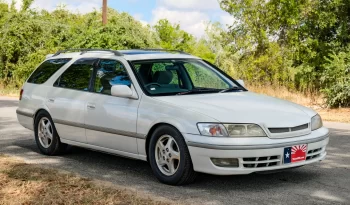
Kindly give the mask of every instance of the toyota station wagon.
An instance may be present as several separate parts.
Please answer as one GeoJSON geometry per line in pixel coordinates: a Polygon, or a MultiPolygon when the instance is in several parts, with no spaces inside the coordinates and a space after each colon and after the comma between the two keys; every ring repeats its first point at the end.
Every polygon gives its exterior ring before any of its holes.
{"type": "Polygon", "coordinates": [[[251,92],[245,86],[243,81],[234,79],[209,62],[181,51],[154,49],[130,50],[68,49],[48,56],[30,76],[24,84],[20,94],[20,100],[16,115],[21,125],[33,131],[38,148],[44,155],[57,155],[63,153],[69,145],[77,146],[135,159],[147,161],[157,179],[164,183],[172,185],[188,184],[195,180],[197,173],[206,173],[216,175],[237,175],[280,170],[303,166],[323,160],[326,155],[326,146],[329,140],[329,130],[323,126],[321,117],[313,110],[291,102],[251,92]]]}

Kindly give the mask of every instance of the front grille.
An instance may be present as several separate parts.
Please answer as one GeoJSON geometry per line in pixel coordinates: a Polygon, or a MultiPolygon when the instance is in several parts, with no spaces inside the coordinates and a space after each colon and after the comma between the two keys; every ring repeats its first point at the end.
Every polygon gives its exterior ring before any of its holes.
{"type": "Polygon", "coordinates": [[[269,128],[269,131],[272,133],[282,133],[289,132],[289,128],[269,128]]]}
{"type": "Polygon", "coordinates": [[[281,133],[292,132],[308,129],[309,124],[308,126],[308,124],[304,124],[299,126],[294,127],[290,127],[274,128],[268,128],[271,134],[272,133],[281,133]]]}
{"type": "Polygon", "coordinates": [[[297,127],[292,127],[291,130],[292,132],[295,131],[303,130],[308,128],[308,124],[303,124],[305,125],[295,126],[297,127]]]}
{"type": "Polygon", "coordinates": [[[280,156],[267,156],[265,157],[257,157],[243,158],[243,166],[246,168],[251,168],[264,167],[268,167],[280,165],[281,161],[280,156]]]}
{"type": "Polygon", "coordinates": [[[322,148],[312,149],[314,150],[309,150],[307,154],[306,160],[310,160],[318,157],[321,155],[323,148],[321,147],[322,148]]]}

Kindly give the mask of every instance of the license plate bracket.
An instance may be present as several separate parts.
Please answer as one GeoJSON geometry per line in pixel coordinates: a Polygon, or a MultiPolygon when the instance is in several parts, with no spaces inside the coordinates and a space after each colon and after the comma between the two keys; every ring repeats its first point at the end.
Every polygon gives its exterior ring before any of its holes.
{"type": "Polygon", "coordinates": [[[295,145],[290,147],[286,147],[284,148],[283,159],[284,164],[287,164],[301,162],[306,160],[307,150],[307,144],[303,144],[299,145],[295,145]]]}

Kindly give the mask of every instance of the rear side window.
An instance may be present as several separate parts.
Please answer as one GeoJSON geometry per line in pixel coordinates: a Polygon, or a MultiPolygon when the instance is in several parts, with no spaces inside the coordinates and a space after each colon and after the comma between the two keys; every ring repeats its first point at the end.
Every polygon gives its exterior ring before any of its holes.
{"type": "Polygon", "coordinates": [[[90,86],[90,81],[93,71],[95,64],[96,61],[97,63],[97,58],[86,58],[84,59],[80,59],[73,63],[57,80],[54,85],[55,86],[65,88],[73,89],[77,90],[88,91],[90,86]]]}
{"type": "Polygon", "coordinates": [[[48,60],[42,63],[33,73],[30,77],[27,82],[29,83],[40,84],[44,83],[57,71],[63,66],[71,60],[71,58],[64,58],[60,59],[54,59],[48,60]]]}

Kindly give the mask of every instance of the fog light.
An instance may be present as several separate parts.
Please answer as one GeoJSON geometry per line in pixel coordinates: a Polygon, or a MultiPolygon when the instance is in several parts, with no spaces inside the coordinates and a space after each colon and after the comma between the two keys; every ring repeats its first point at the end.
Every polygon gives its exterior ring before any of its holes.
{"type": "Polygon", "coordinates": [[[239,162],[237,158],[211,158],[211,162],[212,161],[214,165],[221,167],[239,167],[239,162]]]}

